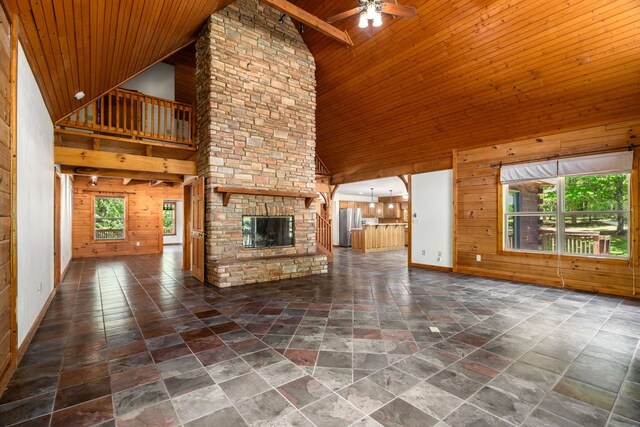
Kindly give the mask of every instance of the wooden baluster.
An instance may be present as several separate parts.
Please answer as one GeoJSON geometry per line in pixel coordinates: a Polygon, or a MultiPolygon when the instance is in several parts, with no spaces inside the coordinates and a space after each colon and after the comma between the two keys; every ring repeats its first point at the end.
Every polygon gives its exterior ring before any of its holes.
{"type": "Polygon", "coordinates": [[[174,104],[170,104],[171,108],[169,109],[170,121],[169,133],[171,140],[175,140],[176,139],[174,134],[175,130],[174,129],[174,125],[175,111],[174,104]]]}
{"type": "Polygon", "coordinates": [[[155,136],[155,122],[156,106],[154,102],[150,99],[149,98],[151,110],[151,125],[150,132],[151,136],[155,136]]]}
{"type": "MultiPolygon", "coordinates": [[[[115,106],[116,114],[115,127],[117,132],[121,132],[125,129],[123,124],[121,128],[121,124],[120,119],[121,119],[120,110],[121,110],[120,105],[121,93],[118,91],[113,91],[115,92],[116,102],[116,108],[115,106]]],[[[124,97],[122,100],[124,106],[124,97]]]]}
{"type": "Polygon", "coordinates": [[[182,106],[178,104],[177,115],[178,113],[176,120],[177,121],[176,128],[176,141],[181,142],[182,142],[182,134],[184,131],[184,127],[182,123],[182,106]]]}

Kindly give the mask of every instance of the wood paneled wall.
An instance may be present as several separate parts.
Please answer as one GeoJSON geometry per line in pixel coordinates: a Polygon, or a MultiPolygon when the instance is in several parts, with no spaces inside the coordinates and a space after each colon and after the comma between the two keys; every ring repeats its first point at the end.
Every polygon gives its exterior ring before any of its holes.
{"type": "Polygon", "coordinates": [[[12,188],[15,182],[14,170],[12,163],[12,129],[15,122],[15,86],[11,81],[15,82],[17,38],[14,28],[9,36],[9,22],[1,6],[0,9],[0,162],[0,395],[16,367],[17,362],[16,321],[15,313],[16,295],[15,269],[11,262],[15,259],[12,255],[16,240],[12,236],[12,230],[14,225],[12,188]]]}
{"type": "MultiPolygon", "coordinates": [[[[633,295],[633,269],[638,267],[638,189],[637,182],[639,152],[637,148],[632,179],[632,218],[630,230],[633,255],[631,261],[555,255],[507,252],[501,250],[501,236],[499,212],[499,169],[490,165],[499,162],[527,161],[545,156],[564,155],[614,147],[624,148],[633,142],[640,131],[640,121],[611,124],[543,137],[540,143],[536,138],[492,146],[485,148],[461,151],[454,155],[455,207],[455,254],[454,267],[457,272],[557,286],[565,286],[577,289],[621,295],[633,295]],[[476,254],[481,254],[481,262],[476,261],[476,254]]],[[[636,274],[636,286],[640,291],[640,274],[636,274]]]]}
{"type": "MultiPolygon", "coordinates": [[[[431,170],[429,163],[439,158],[444,163],[453,149],[471,149],[501,141],[510,141],[637,118],[640,107],[639,85],[640,49],[638,25],[640,10],[637,0],[577,0],[570,3],[517,0],[401,0],[402,4],[416,6],[417,16],[410,19],[394,19],[385,15],[381,28],[359,29],[357,16],[337,23],[337,27],[348,31],[356,46],[348,49],[310,29],[302,34],[317,62],[317,152],[331,172],[334,184],[431,170]]],[[[355,6],[356,1],[293,0],[296,4],[323,19],[355,6]]]]}
{"type": "Polygon", "coordinates": [[[173,187],[163,184],[151,188],[149,181],[131,181],[128,185],[123,185],[123,179],[109,179],[99,178],[97,186],[90,186],[90,178],[77,176],[74,185],[73,236],[73,258],[162,253],[162,222],[163,200],[167,199],[182,200],[182,188],[178,186],[173,187]],[[94,196],[127,196],[127,217],[126,240],[122,241],[94,241],[93,236],[93,230],[94,222],[92,217],[94,196]],[[140,246],[136,246],[136,242],[140,242],[140,246]]]}

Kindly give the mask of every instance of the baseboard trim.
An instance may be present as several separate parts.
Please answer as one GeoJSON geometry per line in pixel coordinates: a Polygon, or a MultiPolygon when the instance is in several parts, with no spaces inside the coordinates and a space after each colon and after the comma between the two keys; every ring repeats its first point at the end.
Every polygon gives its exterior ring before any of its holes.
{"type": "Polygon", "coordinates": [[[32,340],[42,320],[53,300],[57,292],[57,288],[54,288],[48,299],[44,305],[42,309],[28,333],[25,337],[24,341],[20,345],[18,349],[18,353],[17,364],[19,364],[32,340]]]}
{"type": "Polygon", "coordinates": [[[425,264],[413,263],[409,263],[409,267],[413,267],[417,268],[426,269],[445,272],[453,272],[453,268],[451,267],[446,267],[429,265],[425,264]]]}
{"type": "Polygon", "coordinates": [[[62,272],[60,276],[60,282],[58,285],[63,282],[69,269],[71,265],[72,257],[67,263],[67,264],[62,272]]]}

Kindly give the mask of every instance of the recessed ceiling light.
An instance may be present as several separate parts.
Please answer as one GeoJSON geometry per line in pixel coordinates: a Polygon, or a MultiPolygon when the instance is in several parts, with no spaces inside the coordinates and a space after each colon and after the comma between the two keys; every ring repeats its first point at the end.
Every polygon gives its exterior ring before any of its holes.
{"type": "Polygon", "coordinates": [[[82,91],[78,91],[80,92],[75,93],[74,98],[75,96],[75,99],[79,100],[85,97],[85,93],[82,91]]]}
{"type": "Polygon", "coordinates": [[[365,194],[361,191],[357,193],[360,195],[365,194]]]}

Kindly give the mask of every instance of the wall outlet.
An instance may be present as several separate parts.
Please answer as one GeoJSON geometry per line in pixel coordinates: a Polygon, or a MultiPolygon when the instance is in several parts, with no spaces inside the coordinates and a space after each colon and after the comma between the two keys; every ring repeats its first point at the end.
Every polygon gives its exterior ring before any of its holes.
{"type": "Polygon", "coordinates": [[[140,241],[136,242],[136,246],[140,246],[140,242],[138,242],[140,241]]]}
{"type": "Polygon", "coordinates": [[[426,250],[422,250],[422,255],[426,255],[426,250]]]}
{"type": "Polygon", "coordinates": [[[482,255],[478,254],[476,256],[476,261],[479,262],[481,261],[481,256],[482,255]]]}

